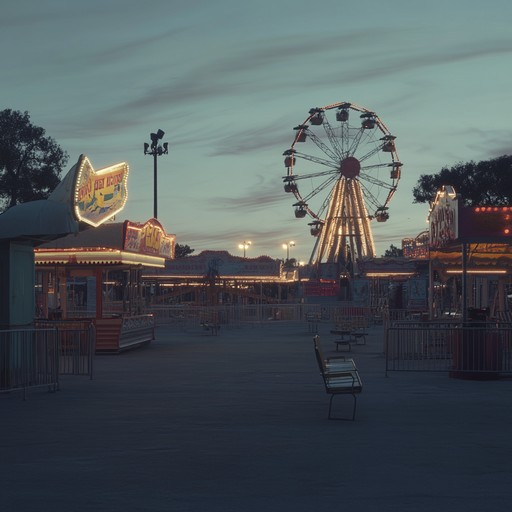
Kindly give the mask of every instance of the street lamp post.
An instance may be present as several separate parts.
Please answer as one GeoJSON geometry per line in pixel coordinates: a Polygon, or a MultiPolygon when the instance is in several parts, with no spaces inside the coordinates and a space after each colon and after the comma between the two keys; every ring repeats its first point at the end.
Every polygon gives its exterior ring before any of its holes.
{"type": "Polygon", "coordinates": [[[246,251],[252,243],[251,241],[245,241],[242,243],[238,245],[239,249],[243,249],[243,256],[245,259],[246,255],[246,251]]]}
{"type": "Polygon", "coordinates": [[[166,142],[159,146],[159,142],[163,137],[165,133],[160,129],[155,133],[150,134],[151,141],[151,145],[147,143],[144,143],[144,154],[153,156],[154,160],[154,212],[153,216],[156,220],[157,218],[157,157],[163,154],[168,154],[168,143],[166,142]]]}
{"type": "Polygon", "coordinates": [[[295,242],[294,241],[290,241],[286,243],[283,243],[282,246],[284,250],[285,248],[287,252],[287,256],[286,261],[289,261],[289,255],[290,247],[294,247],[295,246],[295,242]]]}

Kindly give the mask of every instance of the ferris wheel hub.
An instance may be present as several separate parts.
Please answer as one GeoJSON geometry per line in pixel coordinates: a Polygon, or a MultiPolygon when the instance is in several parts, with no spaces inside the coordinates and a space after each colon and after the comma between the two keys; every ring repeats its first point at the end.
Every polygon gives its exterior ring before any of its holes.
{"type": "Polygon", "coordinates": [[[349,179],[355,178],[355,177],[359,176],[361,167],[359,160],[353,156],[349,156],[344,159],[340,164],[340,173],[345,177],[349,179]]]}

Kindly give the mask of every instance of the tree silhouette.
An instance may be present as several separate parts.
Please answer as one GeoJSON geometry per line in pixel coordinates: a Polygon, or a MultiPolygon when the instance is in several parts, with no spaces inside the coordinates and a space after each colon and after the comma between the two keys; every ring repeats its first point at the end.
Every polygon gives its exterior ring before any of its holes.
{"type": "Polygon", "coordinates": [[[68,156],[52,138],[45,135],[45,129],[32,125],[28,112],[14,111],[10,109],[0,110],[0,212],[19,203],[47,198],[59,183],[62,169],[67,162],[68,156]]]}
{"type": "Polygon", "coordinates": [[[444,167],[437,174],[421,175],[416,185],[413,189],[414,203],[423,203],[432,201],[435,197],[437,191],[444,185],[450,185],[454,187],[456,192],[461,195],[464,206],[503,206],[512,204],[512,156],[505,155],[487,161],[459,163],[450,168],[444,167]]]}
{"type": "Polygon", "coordinates": [[[184,245],[175,243],[175,259],[182,258],[183,258],[191,254],[196,250],[191,248],[190,249],[189,245],[183,244],[184,245]]]}
{"type": "Polygon", "coordinates": [[[383,257],[403,257],[403,251],[401,248],[394,246],[396,245],[391,244],[389,248],[390,249],[386,249],[384,254],[383,257]]]}

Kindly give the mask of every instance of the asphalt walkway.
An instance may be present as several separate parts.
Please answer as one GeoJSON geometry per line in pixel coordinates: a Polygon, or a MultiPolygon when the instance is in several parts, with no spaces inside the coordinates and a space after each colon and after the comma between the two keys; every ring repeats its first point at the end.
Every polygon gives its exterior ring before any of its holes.
{"type": "MultiPolygon", "coordinates": [[[[311,335],[303,323],[276,322],[265,325],[222,329],[217,337],[199,329],[185,332],[169,327],[157,327],[157,339],[147,347],[118,355],[96,356],[94,378],[66,376],[61,379],[61,391],[30,390],[26,402],[19,391],[0,395],[0,511],[5,512],[46,511],[58,512],[105,511],[225,512],[349,510],[353,511],[459,511],[506,510],[512,504],[512,380],[472,381],[450,379],[446,374],[393,373],[386,378],[382,327],[372,328],[366,345],[353,346],[351,355],[356,361],[364,384],[355,422],[327,421],[328,400],[315,361],[311,335]]],[[[319,326],[325,350],[334,346],[329,324],[319,326]]],[[[336,397],[337,403],[351,410],[351,396],[336,397]]]]}

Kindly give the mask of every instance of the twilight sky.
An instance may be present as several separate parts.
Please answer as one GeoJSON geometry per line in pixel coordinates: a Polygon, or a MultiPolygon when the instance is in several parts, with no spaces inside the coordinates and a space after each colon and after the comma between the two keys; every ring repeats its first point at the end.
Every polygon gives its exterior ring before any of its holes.
{"type": "Polygon", "coordinates": [[[347,1],[341,0],[257,0],[156,0],[145,4],[137,0],[20,0],[13,2],[3,1],[0,19],[0,107],[29,112],[33,125],[42,126],[70,156],[66,172],[84,153],[96,169],[126,160],[130,167],[128,204],[117,220],[144,222],[153,216],[153,159],[142,152],[151,132],[163,129],[170,153],[158,159],[158,217],[165,230],[196,250],[222,249],[241,256],[238,244],[247,239],[253,242],[246,256],[286,257],[281,243],[294,240],[289,256],[307,261],[314,245],[306,219],[294,218],[292,196],[283,192],[282,177],[285,173],[282,153],[293,143],[294,127],[306,119],[309,109],[347,100],[376,112],[394,135],[402,166],[402,179],[390,206],[388,223],[371,223],[378,254],[425,229],[428,206],[413,204],[412,189],[421,174],[435,173],[459,162],[478,161],[512,153],[512,29],[512,3],[508,0],[428,0],[347,1]]]}

